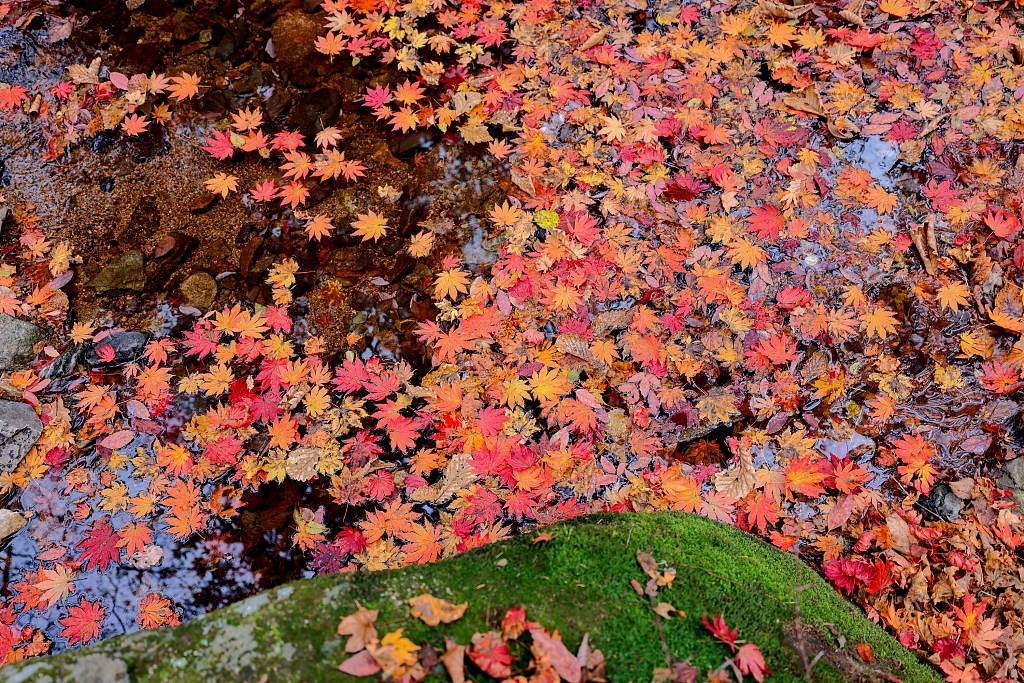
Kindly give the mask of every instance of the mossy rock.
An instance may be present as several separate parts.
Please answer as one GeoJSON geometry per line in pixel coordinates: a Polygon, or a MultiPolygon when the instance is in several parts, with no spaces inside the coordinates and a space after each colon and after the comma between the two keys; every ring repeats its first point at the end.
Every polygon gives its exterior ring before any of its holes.
{"type": "Polygon", "coordinates": [[[673,586],[660,590],[659,597],[687,614],[662,622],[667,646],[677,658],[691,657],[702,673],[721,664],[729,652],[702,627],[701,614],[722,614],[744,639],[760,644],[773,675],[768,682],[807,681],[797,642],[811,660],[822,650],[825,654],[813,669],[813,681],[881,681],[880,670],[907,683],[938,683],[942,679],[930,665],[902,647],[795,558],[727,525],[680,513],[594,515],[547,528],[553,539],[536,545],[531,534],[481,548],[442,562],[390,571],[337,574],[284,585],[176,627],[125,635],[88,647],[0,668],[0,683],[165,683],[220,682],[310,683],[358,681],[336,670],[345,658],[344,639],[335,634],[340,617],[355,611],[355,601],[380,612],[377,624],[381,634],[399,628],[416,643],[427,642],[443,651],[444,635],[467,644],[474,632],[496,624],[509,606],[525,605],[528,618],[558,632],[573,651],[588,631],[591,645],[604,651],[610,681],[648,683],[654,669],[666,663],[650,602],[630,588],[630,579],[644,580],[634,554],[644,549],[679,572],[673,586]],[[454,624],[433,628],[409,617],[408,599],[423,590],[452,602],[469,602],[465,616],[454,624]],[[869,643],[877,658],[868,666],[855,654],[857,643],[869,643]],[[796,587],[803,587],[799,594],[802,631],[794,628],[796,587]],[[839,648],[835,634],[845,637],[845,648],[839,648]]]}

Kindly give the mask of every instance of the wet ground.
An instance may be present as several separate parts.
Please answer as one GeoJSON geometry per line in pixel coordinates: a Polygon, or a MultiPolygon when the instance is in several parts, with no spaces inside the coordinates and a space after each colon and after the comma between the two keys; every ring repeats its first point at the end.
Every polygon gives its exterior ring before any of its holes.
{"type": "MultiPolygon", "coordinates": [[[[433,273],[403,252],[409,237],[424,228],[436,233],[435,249],[460,252],[468,266],[485,267],[493,260],[489,239],[477,217],[509,187],[501,169],[477,150],[461,148],[435,134],[390,135],[358,102],[368,84],[395,82],[395,75],[330,63],[310,48],[324,20],[315,3],[257,2],[242,10],[241,4],[147,1],[139,11],[129,12],[121,0],[97,0],[60,8],[42,4],[19,6],[16,21],[0,28],[0,82],[50,88],[67,78],[66,67],[100,58],[105,68],[130,74],[198,72],[208,84],[190,118],[176,113],[166,126],[155,125],[135,139],[105,129],[68,146],[36,119],[0,128],[0,185],[6,206],[30,206],[49,239],[68,242],[82,259],[68,288],[70,308],[64,331],[78,320],[93,320],[102,327],[147,330],[156,337],[178,334],[196,320],[178,310],[186,295],[180,286],[192,273],[207,272],[218,284],[212,309],[237,301],[270,303],[265,271],[276,256],[292,256],[301,265],[295,292],[305,312],[297,324],[324,342],[328,356],[348,351],[422,365],[424,347],[412,334],[415,321],[432,320],[437,312],[423,288],[433,273]],[[204,182],[225,167],[200,148],[220,118],[246,104],[257,105],[278,125],[311,135],[331,123],[342,131],[341,150],[368,167],[360,183],[323,186],[302,209],[312,215],[324,213],[342,228],[368,207],[367,191],[387,198],[391,235],[370,246],[347,234],[312,243],[289,213],[243,199],[242,191],[222,200],[206,193],[204,182]],[[132,251],[142,252],[146,283],[137,291],[98,292],[90,283],[113,259],[132,251]],[[70,24],[73,30],[63,39],[58,31],[70,24]]],[[[329,520],[351,520],[357,510],[336,504],[323,489],[288,481],[244,493],[242,511],[202,537],[179,545],[167,533],[154,535],[164,554],[80,576],[75,592],[101,600],[109,612],[101,638],[135,630],[140,599],[159,590],[186,619],[286,581],[313,574],[308,558],[292,546],[289,529],[295,507],[326,507],[329,520]]],[[[106,513],[81,504],[88,492],[63,489],[64,476],[56,470],[24,491],[9,505],[45,518],[2,550],[4,596],[12,595],[11,581],[37,565],[42,552],[51,560],[73,551],[86,527],[106,513]]],[[[243,189],[281,176],[273,162],[251,156],[230,164],[243,189]]],[[[46,632],[59,650],[64,644],[54,610],[25,622],[46,632]]],[[[183,421],[184,411],[165,416],[164,422],[183,421]]],[[[87,458],[66,466],[91,467],[87,458]]]]}

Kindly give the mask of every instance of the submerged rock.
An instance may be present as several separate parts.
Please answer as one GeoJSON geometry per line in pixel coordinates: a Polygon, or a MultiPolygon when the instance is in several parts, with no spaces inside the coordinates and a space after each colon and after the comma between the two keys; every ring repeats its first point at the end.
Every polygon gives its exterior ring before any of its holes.
{"type": "Polygon", "coordinates": [[[26,518],[19,513],[15,511],[7,509],[0,509],[0,541],[5,540],[19,531],[27,524],[26,518]]]}
{"type": "Polygon", "coordinates": [[[941,484],[932,488],[928,496],[919,500],[918,505],[923,511],[945,522],[951,522],[958,519],[964,503],[952,490],[947,484],[941,484]]]}
{"type": "Polygon", "coordinates": [[[35,356],[33,348],[35,344],[45,339],[45,332],[35,325],[6,314],[0,314],[0,370],[9,370],[22,367],[35,356]]]}
{"type": "Polygon", "coordinates": [[[150,338],[148,334],[141,332],[114,332],[93,345],[86,355],[86,361],[91,365],[113,365],[126,363],[134,361],[141,357],[150,338]],[[109,355],[110,351],[103,351],[108,347],[113,353],[113,357],[109,360],[104,360],[103,352],[109,355]]]}
{"type": "Polygon", "coordinates": [[[133,250],[118,256],[105,267],[100,272],[90,283],[98,293],[102,293],[113,290],[122,289],[141,291],[145,288],[146,280],[143,264],[143,256],[141,251],[133,250]]]}
{"type": "Polygon", "coordinates": [[[206,272],[201,271],[192,274],[183,281],[180,287],[180,291],[183,304],[203,309],[208,308],[213,302],[217,294],[218,286],[214,278],[206,272]]]}
{"type": "Polygon", "coordinates": [[[34,409],[29,405],[25,403],[4,400],[0,400],[0,472],[13,472],[21,462],[28,451],[41,435],[43,426],[34,409]]]}

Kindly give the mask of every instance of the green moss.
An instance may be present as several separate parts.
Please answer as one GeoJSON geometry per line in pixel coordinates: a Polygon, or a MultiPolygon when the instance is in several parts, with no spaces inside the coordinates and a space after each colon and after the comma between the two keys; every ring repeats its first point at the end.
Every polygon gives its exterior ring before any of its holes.
{"type": "MultiPolygon", "coordinates": [[[[635,560],[636,550],[645,550],[679,571],[672,589],[662,589],[658,597],[688,614],[663,623],[666,641],[674,656],[692,659],[703,670],[720,664],[728,653],[701,625],[701,614],[722,613],[743,638],[759,643],[777,682],[805,681],[800,661],[786,641],[783,630],[793,623],[795,586],[809,586],[800,593],[801,616],[808,625],[830,624],[847,639],[847,650],[864,641],[872,646],[881,663],[907,683],[941,681],[935,670],[899,645],[794,558],[732,528],[706,519],[675,513],[592,516],[551,527],[552,541],[534,545],[529,536],[482,548],[444,562],[385,572],[336,575],[285,585],[175,628],[135,634],[0,670],[0,682],[52,683],[89,680],[117,683],[185,683],[216,680],[293,682],[350,681],[335,668],[347,657],[335,629],[340,617],[355,610],[355,600],[380,612],[377,625],[381,633],[402,627],[408,638],[442,648],[445,634],[466,643],[474,632],[497,623],[508,606],[525,604],[528,618],[558,631],[572,649],[588,631],[594,647],[602,649],[608,660],[607,672],[611,681],[645,683],[664,659],[650,604],[633,591],[628,581],[644,578],[635,560]],[[407,600],[422,589],[452,602],[469,602],[467,614],[454,624],[433,628],[409,618],[407,600]]],[[[815,667],[816,681],[848,680],[824,660],[815,667]]]]}

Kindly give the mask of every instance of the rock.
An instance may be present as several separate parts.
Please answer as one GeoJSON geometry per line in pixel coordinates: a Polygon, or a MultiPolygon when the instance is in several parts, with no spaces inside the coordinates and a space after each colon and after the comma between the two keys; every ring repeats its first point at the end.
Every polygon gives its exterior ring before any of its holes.
{"type": "Polygon", "coordinates": [[[177,269],[198,245],[199,241],[194,237],[178,232],[173,232],[160,241],[155,252],[155,260],[151,261],[147,270],[148,281],[161,291],[171,291],[176,285],[176,281],[180,276],[171,277],[177,269]]]}
{"type": "Polygon", "coordinates": [[[155,65],[162,55],[158,45],[148,43],[126,44],[121,50],[115,62],[122,71],[127,74],[143,73],[147,74],[154,70],[155,65]]]}
{"type": "Polygon", "coordinates": [[[1024,456],[1005,462],[1002,467],[1002,475],[996,479],[996,483],[1008,490],[1013,494],[1014,499],[1019,507],[1024,507],[1024,456]]]}
{"type": "Polygon", "coordinates": [[[408,133],[402,133],[389,130],[387,137],[387,144],[393,156],[399,159],[410,158],[419,152],[424,152],[439,140],[441,136],[440,132],[435,128],[412,131],[408,133]]]}
{"type": "Polygon", "coordinates": [[[300,10],[294,10],[278,18],[271,27],[271,34],[275,48],[275,62],[284,66],[292,67],[305,65],[308,60],[316,54],[314,44],[322,31],[322,21],[318,18],[305,13],[300,10]]]}
{"type": "Polygon", "coordinates": [[[928,496],[919,500],[917,505],[924,512],[936,517],[942,521],[951,522],[958,519],[964,503],[951,489],[947,484],[941,484],[932,488],[928,496]]]}
{"type": "Polygon", "coordinates": [[[116,332],[95,343],[87,353],[85,359],[88,364],[93,366],[106,365],[117,365],[131,362],[140,358],[151,336],[146,333],[140,332],[116,332]],[[107,361],[102,360],[100,353],[106,346],[114,351],[113,359],[107,361]]]}
{"type": "Polygon", "coordinates": [[[39,371],[40,378],[54,381],[70,374],[74,371],[78,364],[83,362],[92,345],[87,343],[72,346],[68,348],[49,364],[39,371]]]}
{"type": "Polygon", "coordinates": [[[34,345],[45,339],[45,332],[35,325],[6,314],[0,314],[0,370],[10,370],[22,367],[35,357],[34,345]]]}
{"type": "Polygon", "coordinates": [[[166,155],[171,149],[170,137],[165,126],[153,126],[143,134],[133,137],[129,137],[124,143],[131,159],[137,163],[144,163],[156,157],[166,155]]]}
{"type": "Polygon", "coordinates": [[[289,92],[278,89],[264,104],[264,108],[268,118],[271,122],[287,111],[292,99],[289,92]]]}
{"type": "Polygon", "coordinates": [[[173,33],[173,39],[180,42],[186,42],[194,39],[199,35],[201,28],[199,24],[191,17],[187,17],[175,26],[173,33]]]}
{"type": "Polygon", "coordinates": [[[5,540],[19,531],[27,524],[26,518],[17,512],[9,509],[0,509],[0,541],[5,540]]]}
{"type": "Polygon", "coordinates": [[[207,212],[217,201],[220,195],[212,193],[203,193],[193,198],[189,203],[189,209],[191,213],[198,214],[207,212]]]}
{"type": "Polygon", "coordinates": [[[146,283],[146,275],[144,269],[142,252],[136,250],[132,250],[117,257],[106,266],[100,272],[90,283],[99,294],[114,290],[123,289],[138,291],[143,291],[146,283]]]}
{"type": "Polygon", "coordinates": [[[7,218],[10,213],[10,209],[7,207],[0,207],[0,231],[3,228],[7,218]]]}
{"type": "Polygon", "coordinates": [[[214,302],[218,289],[217,283],[212,276],[205,272],[201,271],[192,274],[184,280],[180,286],[182,304],[202,309],[208,308],[214,302]]]}
{"type": "Polygon", "coordinates": [[[11,472],[15,470],[31,447],[39,438],[43,430],[43,426],[34,409],[29,405],[25,403],[4,400],[0,400],[0,472],[11,472]]]}
{"type": "Polygon", "coordinates": [[[160,226],[160,210],[154,195],[145,195],[138,201],[131,214],[126,225],[118,235],[118,240],[123,244],[134,247],[138,247],[151,235],[157,232],[160,226]]]}
{"type": "Polygon", "coordinates": [[[341,110],[341,94],[333,88],[321,88],[306,95],[298,102],[294,106],[289,119],[289,128],[299,131],[311,141],[324,127],[332,125],[336,120],[341,110]]]}

